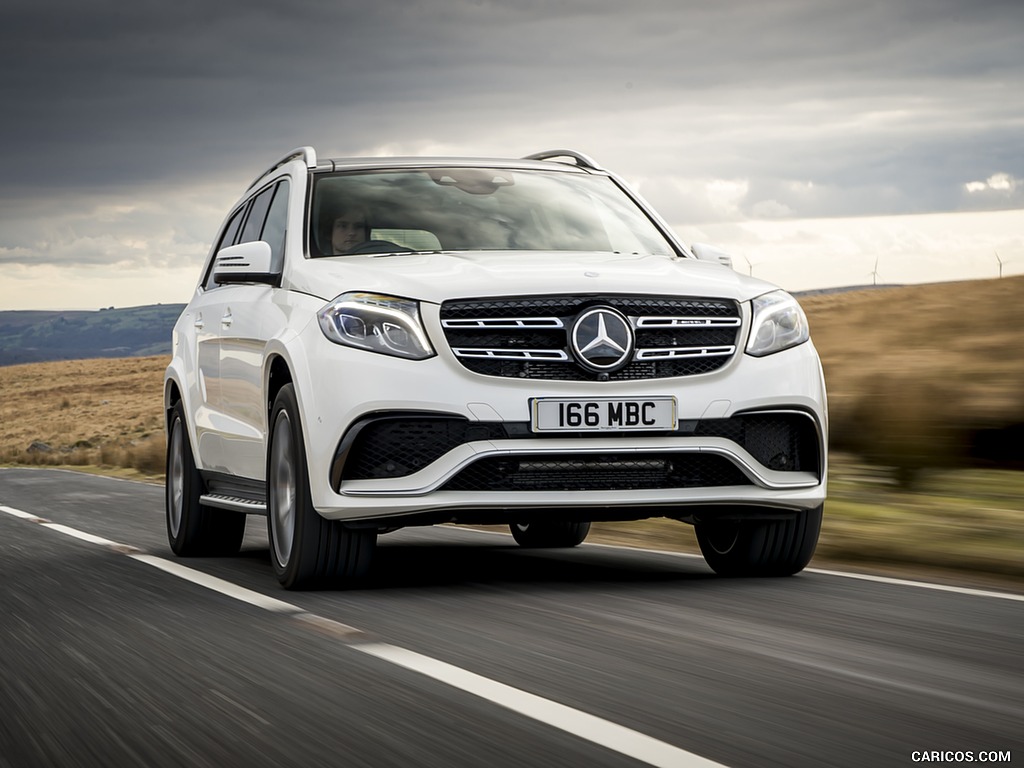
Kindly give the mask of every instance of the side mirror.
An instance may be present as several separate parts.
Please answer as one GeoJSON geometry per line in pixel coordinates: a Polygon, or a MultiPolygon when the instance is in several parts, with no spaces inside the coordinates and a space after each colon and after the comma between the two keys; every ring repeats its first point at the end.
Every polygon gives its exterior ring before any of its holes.
{"type": "Polygon", "coordinates": [[[277,286],[280,282],[280,274],[271,271],[272,253],[270,245],[263,241],[252,241],[224,248],[216,254],[214,268],[214,281],[218,283],[264,283],[277,286]]]}
{"type": "Polygon", "coordinates": [[[713,246],[702,243],[695,243],[691,246],[691,250],[698,260],[707,261],[718,263],[733,269],[733,261],[731,255],[713,246]]]}

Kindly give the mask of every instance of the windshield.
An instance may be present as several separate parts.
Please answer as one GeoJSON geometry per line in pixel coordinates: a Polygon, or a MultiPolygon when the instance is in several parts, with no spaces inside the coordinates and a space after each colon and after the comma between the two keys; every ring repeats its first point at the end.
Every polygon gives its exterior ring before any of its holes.
{"type": "Polygon", "coordinates": [[[630,198],[609,177],[567,172],[458,167],[322,174],[315,175],[310,211],[310,252],[312,256],[445,250],[514,250],[593,251],[638,254],[676,255],[674,249],[630,198]]]}

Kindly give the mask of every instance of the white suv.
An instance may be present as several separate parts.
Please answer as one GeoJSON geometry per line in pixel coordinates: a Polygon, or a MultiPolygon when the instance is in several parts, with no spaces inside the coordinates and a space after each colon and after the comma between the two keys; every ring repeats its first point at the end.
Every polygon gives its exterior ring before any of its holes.
{"type": "Polygon", "coordinates": [[[258,177],[225,219],[191,301],[176,324],[164,392],[168,432],[167,533],[178,556],[237,553],[248,514],[267,515],[272,564],[285,588],[352,582],[367,573],[378,534],[405,526],[444,523],[507,524],[520,546],[565,547],[581,543],[592,522],[664,516],[693,524],[704,556],[716,573],[731,575],[788,575],[806,566],[817,543],[826,488],[827,403],[820,364],[798,301],[772,285],[735,273],[715,249],[683,246],[659,217],[618,178],[579,153],[561,149],[520,159],[380,158],[322,160],[309,146],[292,152],[258,177]]]}

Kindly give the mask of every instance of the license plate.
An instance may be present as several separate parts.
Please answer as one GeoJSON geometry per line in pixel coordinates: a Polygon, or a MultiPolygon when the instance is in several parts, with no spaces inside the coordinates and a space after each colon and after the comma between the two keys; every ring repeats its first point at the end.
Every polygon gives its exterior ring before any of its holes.
{"type": "Polygon", "coordinates": [[[532,428],[533,432],[570,431],[672,430],[677,428],[676,398],[669,396],[657,396],[648,398],[596,398],[578,399],[556,398],[535,398],[531,399],[532,428]]]}

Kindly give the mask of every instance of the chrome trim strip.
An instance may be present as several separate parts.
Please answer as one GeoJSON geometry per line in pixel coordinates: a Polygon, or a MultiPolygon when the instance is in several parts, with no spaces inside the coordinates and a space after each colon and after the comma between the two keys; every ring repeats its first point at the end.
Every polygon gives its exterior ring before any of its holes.
{"type": "Polygon", "coordinates": [[[452,348],[453,353],[459,358],[474,359],[492,359],[515,360],[540,361],[569,362],[569,356],[562,350],[520,350],[477,348],[452,348]]]}
{"type": "Polygon", "coordinates": [[[722,346],[720,347],[683,347],[661,348],[649,348],[637,350],[634,359],[639,360],[662,360],[682,358],[712,357],[729,356],[735,354],[736,346],[722,346]]]}
{"type": "Polygon", "coordinates": [[[682,328],[705,327],[736,327],[741,325],[741,319],[737,317],[727,318],[718,318],[679,316],[665,317],[651,316],[636,317],[636,328],[682,328]]]}
{"type": "Polygon", "coordinates": [[[506,330],[529,329],[537,328],[544,329],[559,329],[565,327],[561,319],[556,317],[532,317],[528,318],[488,318],[456,319],[442,320],[442,328],[463,329],[483,329],[506,330]]]}

